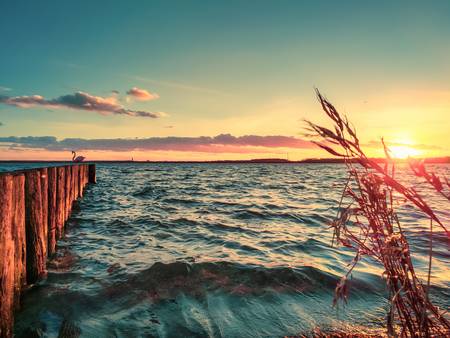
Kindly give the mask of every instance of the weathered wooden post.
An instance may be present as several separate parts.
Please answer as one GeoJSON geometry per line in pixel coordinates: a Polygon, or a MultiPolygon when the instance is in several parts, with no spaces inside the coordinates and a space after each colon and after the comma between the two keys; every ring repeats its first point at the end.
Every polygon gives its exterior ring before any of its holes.
{"type": "Polygon", "coordinates": [[[12,223],[12,237],[15,245],[14,260],[14,300],[15,308],[20,308],[20,296],[22,288],[26,285],[26,242],[25,219],[25,178],[24,174],[13,174],[12,201],[13,218],[12,223]]]}
{"type": "Polygon", "coordinates": [[[81,187],[82,189],[81,174],[83,165],[79,165],[78,167],[76,180],[77,184],[77,195],[76,197],[77,199],[81,197],[82,196],[81,187]]]}
{"type": "Polygon", "coordinates": [[[12,236],[12,228],[13,212],[12,208],[13,196],[13,176],[5,174],[0,175],[0,301],[0,338],[12,337],[13,319],[14,295],[14,255],[15,247],[12,236]]]}
{"type": "Polygon", "coordinates": [[[64,222],[66,222],[70,215],[71,211],[71,206],[72,202],[71,195],[71,166],[65,166],[65,174],[66,172],[65,179],[65,215],[64,222]]]}
{"type": "Polygon", "coordinates": [[[78,199],[79,195],[79,165],[73,165],[72,168],[72,201],[76,201],[78,199]]]}
{"type": "Polygon", "coordinates": [[[44,230],[45,246],[45,261],[48,254],[47,248],[48,246],[48,213],[49,209],[48,204],[48,168],[41,168],[40,170],[39,168],[41,186],[42,206],[42,226],[44,230]]]}
{"type": "Polygon", "coordinates": [[[96,165],[94,164],[89,164],[89,171],[88,178],[89,176],[88,182],[94,184],[96,183],[96,165]]]}
{"type": "Polygon", "coordinates": [[[57,199],[56,204],[57,216],[56,221],[57,219],[57,225],[56,238],[58,239],[62,237],[64,231],[65,211],[65,167],[57,167],[57,199]]]}
{"type": "Polygon", "coordinates": [[[46,239],[43,218],[43,207],[41,183],[41,175],[39,170],[30,170],[25,172],[25,200],[26,222],[26,247],[27,255],[26,259],[27,263],[27,284],[33,284],[42,276],[46,274],[46,257],[47,259],[46,249],[47,237],[46,239]]]}
{"type": "Polygon", "coordinates": [[[87,164],[84,165],[83,174],[83,192],[84,190],[84,189],[89,180],[89,165],[87,164]]]}
{"type": "Polygon", "coordinates": [[[49,167],[48,170],[48,234],[47,241],[48,239],[47,251],[49,257],[53,255],[56,251],[57,229],[58,210],[57,207],[57,180],[58,176],[56,167],[49,167]]]}
{"type": "Polygon", "coordinates": [[[79,171],[78,184],[79,182],[78,189],[78,197],[80,197],[80,199],[83,195],[84,187],[85,165],[86,164],[81,164],[79,167],[79,171]]]}

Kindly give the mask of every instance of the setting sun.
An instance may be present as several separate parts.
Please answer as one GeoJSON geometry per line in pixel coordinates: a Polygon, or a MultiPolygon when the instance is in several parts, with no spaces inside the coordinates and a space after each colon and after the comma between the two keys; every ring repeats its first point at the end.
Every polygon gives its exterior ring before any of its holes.
{"type": "Polygon", "coordinates": [[[403,145],[396,145],[398,146],[393,146],[389,147],[390,152],[392,157],[395,158],[399,159],[403,159],[420,155],[421,153],[420,151],[409,146],[403,145]]]}

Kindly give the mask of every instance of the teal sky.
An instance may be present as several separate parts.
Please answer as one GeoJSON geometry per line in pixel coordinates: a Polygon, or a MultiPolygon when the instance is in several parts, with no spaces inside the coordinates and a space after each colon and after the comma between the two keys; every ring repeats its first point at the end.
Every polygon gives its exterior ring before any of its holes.
{"type": "MultiPolygon", "coordinates": [[[[393,142],[425,145],[442,155],[449,147],[447,136],[450,112],[450,1],[280,1],[4,1],[1,6],[0,27],[2,34],[2,51],[0,55],[0,98],[39,95],[49,100],[80,91],[105,98],[115,94],[120,105],[134,111],[165,112],[167,117],[149,118],[115,114],[104,115],[92,111],[37,105],[22,107],[0,103],[0,137],[19,136],[54,136],[59,140],[67,138],[96,139],[215,136],[220,134],[301,137],[301,118],[323,120],[312,89],[316,86],[349,115],[355,124],[366,132],[366,142],[388,135],[393,142]],[[125,95],[134,86],[159,95],[158,99],[143,101],[125,95]]],[[[195,152],[199,158],[251,156],[261,148],[246,152],[242,149],[217,155],[215,150],[195,152]]],[[[33,156],[29,146],[16,142],[17,149],[0,147],[0,158],[18,157],[16,150],[21,148],[26,156],[33,156]]],[[[188,155],[172,149],[169,155],[159,151],[149,153],[149,158],[184,158],[188,155]]],[[[312,154],[309,147],[291,147],[295,156],[301,158],[312,154]]],[[[262,154],[273,155],[284,151],[273,147],[262,154]]],[[[63,156],[57,151],[44,147],[41,151],[52,151],[53,157],[63,156]]],[[[144,149],[136,149],[142,157],[144,149]]],[[[79,150],[91,151],[88,146],[79,150]]]]}

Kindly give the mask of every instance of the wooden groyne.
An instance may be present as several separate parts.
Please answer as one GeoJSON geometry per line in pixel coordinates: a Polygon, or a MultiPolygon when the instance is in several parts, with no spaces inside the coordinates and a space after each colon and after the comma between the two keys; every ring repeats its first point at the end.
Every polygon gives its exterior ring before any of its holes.
{"type": "Polygon", "coordinates": [[[33,284],[46,275],[46,259],[55,253],[57,240],[63,236],[66,222],[70,215],[74,201],[83,196],[83,192],[86,184],[96,182],[95,164],[74,164],[65,166],[42,168],[0,173],[0,338],[12,337],[13,331],[14,313],[20,306],[20,296],[25,287],[33,284]]]}

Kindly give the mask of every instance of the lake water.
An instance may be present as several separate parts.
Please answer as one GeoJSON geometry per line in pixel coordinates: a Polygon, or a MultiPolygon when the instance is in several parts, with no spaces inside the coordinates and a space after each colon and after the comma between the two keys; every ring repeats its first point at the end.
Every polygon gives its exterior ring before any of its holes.
{"type": "MultiPolygon", "coordinates": [[[[327,224],[334,218],[346,175],[345,165],[331,164],[98,164],[97,169],[98,183],[89,187],[68,221],[66,235],[58,244],[58,257],[49,263],[49,276],[24,295],[24,310],[16,314],[16,336],[26,336],[30,327],[41,328],[48,337],[56,337],[63,322],[85,337],[277,337],[307,333],[317,326],[322,328],[341,327],[353,331],[383,327],[387,304],[381,266],[365,258],[353,275],[348,305],[332,308],[334,286],[346,271],[353,255],[349,249],[331,247],[332,231],[327,224]]],[[[450,294],[449,241],[443,233],[436,232],[434,237],[433,298],[442,308],[450,309],[450,294]]],[[[414,251],[416,265],[420,273],[425,273],[428,249],[427,221],[410,205],[402,205],[400,215],[414,251]]],[[[450,225],[449,203],[434,194],[422,183],[416,186],[438,211],[445,224],[450,225]]],[[[450,177],[450,165],[435,165],[434,170],[450,177]]],[[[400,168],[399,173],[405,181],[412,181],[407,169],[400,168]]],[[[0,169],[7,170],[30,165],[0,165],[0,169]]]]}

